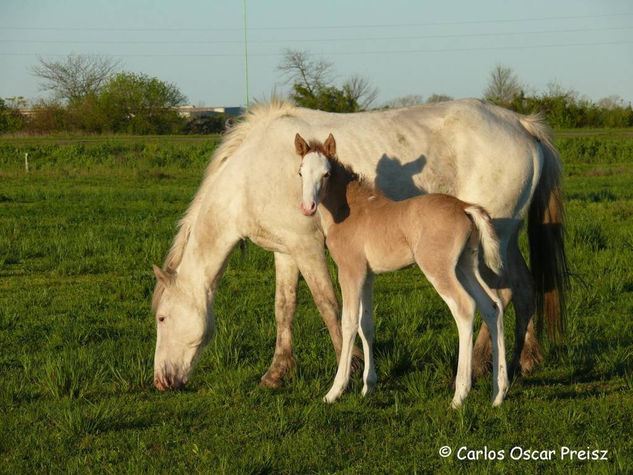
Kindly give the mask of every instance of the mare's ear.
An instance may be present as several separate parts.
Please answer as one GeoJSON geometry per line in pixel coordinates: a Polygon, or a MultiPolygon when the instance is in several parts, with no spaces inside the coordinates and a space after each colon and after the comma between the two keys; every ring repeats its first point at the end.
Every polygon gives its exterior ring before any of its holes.
{"type": "Polygon", "coordinates": [[[303,157],[309,152],[310,148],[307,142],[301,137],[299,133],[297,133],[295,137],[295,146],[297,154],[303,157]]]}
{"type": "Polygon", "coordinates": [[[162,283],[165,287],[170,283],[170,278],[169,274],[157,266],[153,264],[153,270],[156,278],[158,282],[162,283]]]}
{"type": "Polygon", "coordinates": [[[334,138],[332,134],[330,133],[328,137],[324,143],[323,146],[325,153],[325,155],[329,158],[334,158],[336,155],[336,143],[334,138]]]}

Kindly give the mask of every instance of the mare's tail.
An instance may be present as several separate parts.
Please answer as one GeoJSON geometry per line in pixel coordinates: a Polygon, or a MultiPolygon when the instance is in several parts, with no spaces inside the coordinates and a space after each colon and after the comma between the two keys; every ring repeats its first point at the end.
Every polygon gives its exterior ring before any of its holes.
{"type": "Polygon", "coordinates": [[[530,266],[535,285],[537,310],[536,326],[540,334],[545,319],[551,337],[555,340],[564,335],[564,322],[566,302],[566,294],[569,288],[569,270],[564,243],[564,210],[561,195],[561,181],[562,175],[561,164],[558,152],[552,141],[550,130],[540,116],[525,116],[520,118],[521,125],[534,137],[538,140],[544,157],[542,173],[528,212],[528,236],[530,252],[530,266]]]}
{"type": "Polygon", "coordinates": [[[473,223],[479,233],[480,241],[483,251],[484,261],[489,268],[498,275],[502,268],[502,262],[499,250],[499,240],[493,228],[489,215],[482,207],[475,205],[470,205],[463,210],[472,220],[473,223]]]}

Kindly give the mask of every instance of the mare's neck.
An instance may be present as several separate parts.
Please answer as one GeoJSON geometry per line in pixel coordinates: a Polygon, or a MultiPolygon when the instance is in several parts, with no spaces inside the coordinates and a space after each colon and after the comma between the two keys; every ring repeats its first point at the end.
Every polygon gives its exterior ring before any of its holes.
{"type": "Polygon", "coordinates": [[[185,246],[181,263],[177,269],[177,279],[180,286],[193,296],[196,301],[203,305],[205,312],[212,307],[213,298],[224,269],[224,265],[233,246],[220,246],[222,239],[205,235],[199,236],[195,229],[193,229],[185,246]]]}

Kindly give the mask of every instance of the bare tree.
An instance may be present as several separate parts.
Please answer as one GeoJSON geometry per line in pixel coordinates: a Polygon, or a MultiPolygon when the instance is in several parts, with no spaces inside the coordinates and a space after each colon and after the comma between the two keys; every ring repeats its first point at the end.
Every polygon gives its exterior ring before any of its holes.
{"type": "Polygon", "coordinates": [[[395,98],[384,104],[384,107],[389,108],[395,108],[406,107],[421,104],[424,102],[422,95],[411,94],[406,96],[395,98]]]}
{"type": "Polygon", "coordinates": [[[347,97],[356,102],[361,109],[366,110],[372,105],[376,98],[378,93],[377,88],[373,87],[369,84],[368,80],[358,75],[353,75],[344,83],[342,88],[347,97]]]}
{"type": "Polygon", "coordinates": [[[498,64],[490,73],[488,85],[484,93],[485,99],[496,103],[509,104],[515,97],[521,93],[522,87],[516,75],[511,68],[498,64]]]}
{"type": "Polygon", "coordinates": [[[427,99],[426,103],[435,103],[451,101],[453,100],[453,97],[444,94],[440,94],[434,93],[427,99]]]}
{"type": "Polygon", "coordinates": [[[613,110],[619,108],[624,108],[625,106],[624,100],[620,96],[616,95],[610,95],[612,96],[605,97],[597,101],[597,105],[601,108],[608,110],[613,110]]]}
{"type": "Polygon", "coordinates": [[[549,97],[556,97],[563,98],[568,101],[575,102],[579,101],[579,93],[573,89],[562,86],[559,82],[555,80],[548,82],[544,96],[549,97]]]}
{"type": "Polygon", "coordinates": [[[47,60],[41,57],[39,59],[40,64],[31,68],[32,74],[42,79],[41,90],[53,92],[57,99],[73,102],[87,95],[97,93],[105,82],[118,68],[120,63],[108,57],[89,55],[78,55],[72,54],[60,61],[47,60]]]}
{"type": "Polygon", "coordinates": [[[332,68],[333,64],[322,59],[316,60],[311,58],[310,54],[304,51],[286,49],[284,53],[284,58],[277,68],[286,78],[286,84],[298,84],[306,89],[312,94],[316,93],[317,89],[324,86],[331,81],[332,68]]]}

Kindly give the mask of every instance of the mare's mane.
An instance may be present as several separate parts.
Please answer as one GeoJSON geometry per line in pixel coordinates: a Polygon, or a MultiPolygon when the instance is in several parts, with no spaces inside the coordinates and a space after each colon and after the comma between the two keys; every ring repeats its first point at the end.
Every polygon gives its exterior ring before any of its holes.
{"type": "MultiPolygon", "coordinates": [[[[230,128],[215,151],[205,172],[203,180],[194,198],[182,218],[178,223],[178,230],[164,263],[163,268],[167,274],[174,275],[182,260],[184,250],[189,238],[193,224],[197,218],[199,210],[213,178],[229,158],[234,155],[244,142],[255,125],[268,122],[281,116],[292,116],[295,108],[292,104],[278,100],[274,100],[269,103],[255,104],[238,120],[237,124],[230,128]]],[[[157,281],[152,300],[152,311],[155,311],[159,301],[164,291],[164,285],[157,281]]]]}

